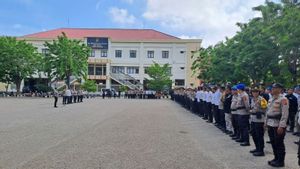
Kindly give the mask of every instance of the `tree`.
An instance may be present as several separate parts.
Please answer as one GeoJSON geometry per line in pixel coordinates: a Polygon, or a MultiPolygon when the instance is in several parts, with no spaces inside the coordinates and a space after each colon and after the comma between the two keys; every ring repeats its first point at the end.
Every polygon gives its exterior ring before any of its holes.
{"type": "Polygon", "coordinates": [[[79,40],[69,40],[65,33],[62,33],[62,36],[59,36],[57,40],[53,40],[53,42],[52,43],[46,42],[45,45],[49,50],[48,54],[46,54],[46,57],[49,57],[49,64],[51,65],[51,69],[52,69],[51,75],[59,79],[65,79],[67,85],[70,89],[70,78],[71,76],[80,77],[86,77],[87,75],[87,69],[88,65],[87,60],[90,53],[90,48],[79,40]]]}
{"type": "Polygon", "coordinates": [[[147,80],[149,89],[157,91],[162,91],[166,89],[170,89],[172,84],[171,76],[171,68],[169,64],[165,64],[161,66],[161,65],[155,62],[148,68],[147,68],[146,72],[149,76],[151,78],[147,80]]]}
{"type": "Polygon", "coordinates": [[[283,3],[284,3],[284,7],[281,12],[281,14],[277,19],[274,25],[272,30],[274,31],[275,36],[280,48],[280,53],[284,62],[285,62],[291,75],[292,79],[292,85],[296,85],[299,79],[300,75],[299,70],[300,72],[300,28],[299,30],[300,24],[300,10],[299,6],[297,6],[289,1],[284,0],[283,3]]]}
{"type": "Polygon", "coordinates": [[[23,40],[17,40],[16,38],[12,37],[0,37],[0,80],[3,82],[8,84],[12,82],[16,84],[17,92],[18,95],[20,93],[20,89],[21,83],[23,79],[33,75],[33,74],[37,73],[39,64],[41,59],[41,55],[38,53],[36,48],[31,44],[30,44],[23,40]]]}
{"type": "Polygon", "coordinates": [[[118,89],[122,92],[124,92],[128,91],[128,87],[124,85],[120,86],[120,89],[118,89]]]}
{"type": "Polygon", "coordinates": [[[218,83],[231,82],[235,83],[240,82],[256,84],[264,83],[265,84],[276,82],[282,83],[286,86],[294,86],[299,82],[300,60],[300,4],[296,5],[288,0],[283,0],[281,4],[268,1],[263,5],[253,8],[253,10],[261,12],[261,17],[253,18],[247,23],[237,23],[240,29],[235,36],[208,48],[203,48],[196,52],[196,59],[191,68],[195,71],[200,71],[199,78],[211,82],[218,83]]]}
{"type": "Polygon", "coordinates": [[[97,90],[97,85],[95,81],[91,80],[86,80],[82,86],[81,85],[82,89],[83,89],[89,92],[96,92],[97,90]]]}

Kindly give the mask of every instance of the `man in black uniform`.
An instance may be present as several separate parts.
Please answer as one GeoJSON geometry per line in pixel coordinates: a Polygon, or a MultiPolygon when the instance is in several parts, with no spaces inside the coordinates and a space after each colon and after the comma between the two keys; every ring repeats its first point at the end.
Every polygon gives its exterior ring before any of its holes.
{"type": "Polygon", "coordinates": [[[294,89],[292,88],[291,87],[288,91],[288,93],[285,97],[289,100],[289,115],[288,122],[290,127],[288,131],[286,132],[294,132],[295,120],[295,116],[298,110],[298,102],[296,96],[292,93],[294,93],[294,89]]]}

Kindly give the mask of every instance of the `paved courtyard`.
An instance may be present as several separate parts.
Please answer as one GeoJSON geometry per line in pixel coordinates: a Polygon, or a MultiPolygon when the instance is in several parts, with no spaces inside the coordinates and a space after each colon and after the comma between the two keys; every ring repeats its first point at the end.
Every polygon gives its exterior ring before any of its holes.
{"type": "MultiPolygon", "coordinates": [[[[175,103],[169,100],[131,100],[119,99],[103,100],[99,98],[86,100],[82,103],[64,106],[60,105],[57,109],[52,108],[52,99],[35,99],[30,98],[20,99],[10,98],[8,99],[0,99],[0,169],[129,169],[249,169],[268,169],[267,161],[272,159],[270,144],[266,145],[266,157],[253,157],[248,151],[254,147],[241,147],[212,125],[207,123],[200,118],[188,112],[175,103]]],[[[296,156],[297,146],[293,143],[297,138],[288,134],[286,141],[287,149],[286,168],[294,169],[298,168],[296,156]]]]}

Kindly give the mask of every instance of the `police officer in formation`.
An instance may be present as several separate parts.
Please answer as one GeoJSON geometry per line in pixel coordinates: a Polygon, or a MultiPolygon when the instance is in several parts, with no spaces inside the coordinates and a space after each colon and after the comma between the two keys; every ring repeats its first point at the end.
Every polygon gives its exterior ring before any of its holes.
{"type": "Polygon", "coordinates": [[[251,130],[251,134],[255,145],[255,149],[250,151],[251,154],[252,152],[254,156],[264,156],[264,129],[265,115],[267,107],[267,102],[261,95],[260,97],[260,92],[258,88],[255,88],[251,90],[252,94],[250,109],[250,114],[251,130]]]}
{"type": "Polygon", "coordinates": [[[268,162],[270,166],[277,167],[282,167],[284,166],[285,154],[286,154],[285,150],[284,139],[286,132],[287,122],[289,114],[289,106],[288,99],[282,95],[283,86],[281,84],[275,83],[272,87],[272,97],[269,101],[269,104],[267,112],[266,120],[266,124],[268,128],[268,132],[272,147],[274,156],[274,159],[268,162]]]}
{"type": "MultiPolygon", "coordinates": [[[[242,146],[250,146],[250,140],[249,135],[251,135],[254,143],[255,148],[249,152],[257,157],[265,155],[264,150],[264,132],[267,130],[272,147],[274,159],[268,162],[269,165],[275,167],[283,167],[285,159],[285,149],[284,140],[286,132],[287,124],[289,117],[292,118],[289,114],[289,95],[283,95],[283,86],[278,83],[273,84],[271,89],[269,88],[266,90],[256,87],[249,89],[246,88],[245,84],[241,83],[231,87],[230,85],[224,86],[201,85],[198,89],[192,89],[178,88],[173,90],[172,98],[186,109],[196,114],[204,119],[209,123],[215,123],[216,126],[231,137],[242,146]]],[[[300,124],[300,120],[294,109],[293,112],[295,114],[296,124],[300,124]]],[[[300,143],[298,155],[300,164],[300,143]]],[[[290,127],[294,121],[290,120],[290,127]]],[[[296,96],[300,98],[300,88],[299,91],[299,95],[296,96]]]]}

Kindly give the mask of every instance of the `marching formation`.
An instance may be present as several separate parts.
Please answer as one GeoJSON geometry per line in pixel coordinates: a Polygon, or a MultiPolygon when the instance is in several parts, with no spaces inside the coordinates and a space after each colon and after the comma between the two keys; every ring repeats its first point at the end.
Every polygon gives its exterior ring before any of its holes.
{"type": "MultiPolygon", "coordinates": [[[[285,164],[285,150],[284,139],[287,132],[294,132],[295,135],[299,134],[299,126],[298,119],[300,108],[300,87],[289,89],[287,95],[284,88],[281,84],[276,83],[266,89],[256,87],[248,88],[243,84],[241,83],[234,86],[206,85],[202,85],[196,89],[190,89],[178,88],[173,91],[170,98],[181,105],[204,119],[209,123],[212,123],[221,130],[242,146],[250,146],[250,139],[249,135],[251,135],[254,143],[255,149],[251,150],[250,153],[257,157],[265,155],[264,150],[265,145],[264,134],[267,131],[273,151],[274,156],[273,160],[268,161],[268,165],[275,167],[283,167],[285,164]],[[287,130],[287,126],[290,126],[290,130],[287,130]],[[294,131],[295,127],[298,131],[294,131]]],[[[298,154],[299,164],[300,166],[300,145],[299,147],[298,154]]]]}

